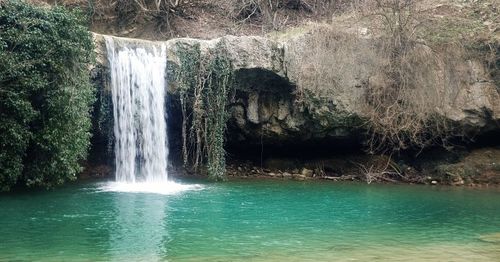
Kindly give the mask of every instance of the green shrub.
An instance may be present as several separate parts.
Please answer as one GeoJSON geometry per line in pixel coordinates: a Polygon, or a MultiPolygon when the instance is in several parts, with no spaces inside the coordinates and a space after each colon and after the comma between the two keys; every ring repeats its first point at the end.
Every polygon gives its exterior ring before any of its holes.
{"type": "Polygon", "coordinates": [[[80,161],[86,157],[90,136],[90,110],[94,95],[89,76],[89,66],[93,60],[93,42],[85,24],[86,18],[77,11],[70,11],[60,7],[48,8],[32,6],[22,1],[13,0],[0,3],[0,187],[2,191],[8,190],[15,184],[50,187],[75,178],[75,174],[81,171],[80,161]]]}

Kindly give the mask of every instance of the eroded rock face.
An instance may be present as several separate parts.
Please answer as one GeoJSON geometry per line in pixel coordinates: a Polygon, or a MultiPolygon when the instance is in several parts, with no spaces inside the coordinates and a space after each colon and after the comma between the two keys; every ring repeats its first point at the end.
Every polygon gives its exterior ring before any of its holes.
{"type": "MultiPolygon", "coordinates": [[[[168,52],[168,61],[169,93],[175,97],[176,92],[175,71],[180,66],[179,51],[182,47],[200,46],[201,56],[206,56],[213,52],[218,43],[222,42],[235,69],[235,95],[230,104],[231,117],[228,124],[228,143],[240,143],[257,144],[261,143],[274,144],[350,139],[359,136],[363,126],[363,111],[358,102],[364,98],[366,82],[377,80],[376,69],[377,63],[372,56],[352,53],[352,57],[338,63],[349,63],[351,74],[340,74],[338,83],[343,83],[335,89],[333,94],[324,99],[313,96],[308,97],[304,103],[304,94],[297,96],[297,86],[301,84],[299,74],[305,68],[300,65],[303,57],[300,50],[307,48],[307,33],[298,37],[277,41],[255,36],[228,36],[211,40],[201,40],[184,38],[174,39],[165,42],[168,52]]],[[[435,108],[436,112],[444,116],[463,127],[480,132],[500,129],[500,100],[499,89],[490,78],[481,63],[474,61],[463,61],[461,74],[465,76],[466,81],[462,81],[457,92],[450,92],[446,97],[446,102],[442,108],[435,108]]],[[[94,34],[98,64],[97,70],[105,70],[107,66],[106,51],[102,35],[94,34]]],[[[369,45],[371,40],[365,39],[357,43],[361,45],[369,45]]]]}

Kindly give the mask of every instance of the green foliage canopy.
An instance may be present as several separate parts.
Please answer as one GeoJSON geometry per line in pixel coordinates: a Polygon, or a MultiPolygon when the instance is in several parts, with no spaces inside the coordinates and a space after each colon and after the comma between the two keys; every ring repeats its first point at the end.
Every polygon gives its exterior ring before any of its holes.
{"type": "Polygon", "coordinates": [[[80,12],[68,10],[60,7],[48,8],[33,6],[22,1],[10,0],[0,4],[0,191],[8,190],[15,184],[50,187],[75,178],[75,174],[81,171],[80,161],[86,157],[90,136],[90,111],[94,95],[89,75],[89,67],[93,61],[93,46],[92,37],[85,24],[86,19],[80,12]]]}

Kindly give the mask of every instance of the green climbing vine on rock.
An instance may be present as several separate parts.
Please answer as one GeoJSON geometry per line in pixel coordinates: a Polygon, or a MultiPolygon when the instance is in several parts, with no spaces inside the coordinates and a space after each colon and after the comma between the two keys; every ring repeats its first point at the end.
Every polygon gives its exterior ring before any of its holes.
{"type": "Polygon", "coordinates": [[[215,180],[225,180],[225,154],[224,147],[226,124],[228,117],[227,106],[233,81],[233,70],[231,62],[224,52],[225,48],[223,40],[202,60],[200,46],[197,44],[189,47],[183,46],[179,47],[180,67],[176,75],[180,96],[183,119],[182,131],[183,143],[183,158],[185,167],[191,167],[198,172],[202,166],[206,166],[206,171],[209,177],[215,180]]]}

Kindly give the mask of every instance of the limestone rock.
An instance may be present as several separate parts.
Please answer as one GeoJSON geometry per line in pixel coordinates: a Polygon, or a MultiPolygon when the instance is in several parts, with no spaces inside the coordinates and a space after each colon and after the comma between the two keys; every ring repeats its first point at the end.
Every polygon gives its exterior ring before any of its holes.
{"type": "Polygon", "coordinates": [[[500,148],[482,148],[480,149],[475,149],[469,152],[461,159],[456,163],[438,165],[434,171],[436,175],[441,177],[446,182],[453,185],[476,184],[500,184],[500,148]]]}
{"type": "MultiPolygon", "coordinates": [[[[230,36],[209,40],[181,38],[165,41],[168,58],[169,94],[176,94],[175,69],[179,67],[179,48],[199,45],[202,57],[210,55],[219,42],[225,46],[226,53],[232,62],[235,71],[236,93],[235,102],[230,105],[231,118],[228,123],[228,141],[236,143],[245,142],[256,145],[260,144],[309,143],[309,141],[342,140],[357,137],[362,127],[360,122],[364,115],[359,103],[365,95],[366,82],[383,84],[385,82],[376,73],[379,64],[371,53],[361,54],[357,52],[349,52],[350,56],[339,57],[339,64],[351,73],[339,73],[338,84],[327,99],[313,99],[307,103],[300,103],[296,93],[303,67],[303,51],[308,48],[309,34],[305,33],[295,37],[277,40],[256,36],[230,36]]],[[[500,129],[497,123],[500,119],[500,92],[480,61],[462,61],[461,67],[465,69],[459,72],[469,80],[461,84],[457,92],[452,92],[445,98],[446,104],[441,108],[435,108],[436,112],[463,127],[478,133],[500,129]]],[[[106,71],[107,65],[105,44],[102,35],[94,34],[98,67],[106,71]]],[[[363,48],[371,44],[370,34],[361,28],[361,37],[351,49],[363,48]]],[[[132,40],[139,42],[143,40],[132,40]]]]}
{"type": "Polygon", "coordinates": [[[301,172],[301,176],[302,175],[306,177],[312,177],[313,175],[313,170],[307,169],[308,168],[303,168],[301,172]]]}
{"type": "Polygon", "coordinates": [[[259,124],[259,107],[258,100],[259,102],[259,97],[258,93],[250,93],[248,96],[247,114],[247,118],[250,122],[255,124],[259,124]]]}

